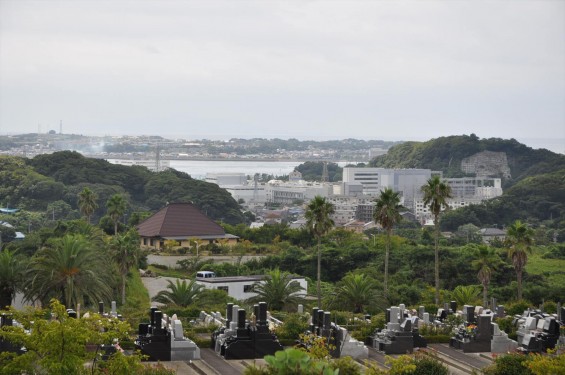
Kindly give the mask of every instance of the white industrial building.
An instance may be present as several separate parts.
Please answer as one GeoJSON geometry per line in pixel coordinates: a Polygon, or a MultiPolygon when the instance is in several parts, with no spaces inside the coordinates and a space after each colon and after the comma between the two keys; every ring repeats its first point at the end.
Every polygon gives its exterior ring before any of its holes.
{"type": "Polygon", "coordinates": [[[288,204],[292,204],[298,201],[308,202],[316,196],[329,197],[332,192],[332,185],[327,183],[307,182],[303,180],[295,182],[286,182],[278,180],[271,180],[266,184],[265,189],[266,201],[270,203],[288,204]]]}
{"type": "Polygon", "coordinates": [[[417,195],[422,185],[435,173],[428,169],[397,169],[345,167],[343,170],[343,190],[347,193],[348,189],[358,191],[358,186],[362,185],[362,194],[367,195],[378,196],[383,189],[390,188],[400,193],[405,197],[413,197],[417,195]]]}
{"type": "MultiPolygon", "coordinates": [[[[441,175],[441,173],[427,169],[396,169],[374,168],[357,168],[345,167],[343,171],[343,182],[338,192],[346,198],[336,200],[336,212],[339,210],[335,220],[341,222],[347,217],[359,219],[368,217],[369,211],[365,209],[362,216],[358,211],[356,216],[352,216],[355,207],[365,204],[365,208],[370,208],[366,201],[362,202],[362,197],[369,196],[372,203],[385,188],[390,188],[394,191],[400,193],[402,205],[413,212],[419,220],[423,222],[431,217],[428,207],[424,207],[421,189],[433,175],[441,175]]],[[[453,198],[448,200],[448,205],[453,209],[480,203],[485,200],[497,197],[502,195],[501,178],[475,177],[466,177],[464,178],[450,178],[442,179],[451,187],[453,198]]]]}
{"type": "Polygon", "coordinates": [[[265,186],[255,181],[248,181],[247,176],[243,173],[208,173],[206,176],[206,182],[213,183],[228,191],[236,201],[242,200],[249,205],[263,205],[266,201],[265,186]]]}
{"type": "MultiPolygon", "coordinates": [[[[254,292],[253,287],[254,283],[258,282],[262,283],[269,276],[263,275],[254,275],[250,276],[238,276],[224,277],[196,278],[196,283],[201,285],[208,289],[217,289],[226,291],[228,295],[238,300],[245,300],[258,294],[254,292]]],[[[304,277],[294,276],[288,282],[297,281],[303,289],[295,294],[305,296],[307,288],[307,282],[304,277]]]]}

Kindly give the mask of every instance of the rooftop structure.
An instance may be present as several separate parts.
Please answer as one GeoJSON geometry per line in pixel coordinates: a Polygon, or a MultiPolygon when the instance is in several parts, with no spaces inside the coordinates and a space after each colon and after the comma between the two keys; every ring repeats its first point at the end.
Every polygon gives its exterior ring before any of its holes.
{"type": "Polygon", "coordinates": [[[171,203],[166,206],[150,217],[138,225],[137,229],[141,238],[141,245],[145,247],[152,247],[156,249],[163,248],[165,240],[174,240],[178,242],[178,246],[190,246],[190,240],[196,240],[211,243],[221,240],[236,241],[238,237],[230,234],[226,234],[223,228],[205,215],[191,203],[171,203]]]}

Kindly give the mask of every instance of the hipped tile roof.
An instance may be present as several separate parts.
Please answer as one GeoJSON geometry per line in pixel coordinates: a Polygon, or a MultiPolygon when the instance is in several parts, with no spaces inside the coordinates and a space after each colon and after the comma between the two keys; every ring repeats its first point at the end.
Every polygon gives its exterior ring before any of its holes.
{"type": "Polygon", "coordinates": [[[223,228],[210,219],[191,203],[171,203],[138,225],[137,229],[141,237],[166,237],[185,236],[189,237],[208,236],[212,235],[217,236],[222,236],[226,234],[223,228]]]}

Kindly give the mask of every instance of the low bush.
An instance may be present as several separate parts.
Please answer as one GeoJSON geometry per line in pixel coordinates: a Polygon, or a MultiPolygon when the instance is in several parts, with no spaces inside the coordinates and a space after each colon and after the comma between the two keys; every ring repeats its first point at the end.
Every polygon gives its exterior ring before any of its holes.
{"type": "Polygon", "coordinates": [[[427,344],[438,343],[449,343],[451,338],[451,336],[449,335],[428,335],[423,337],[426,339],[427,344]]]}
{"type": "Polygon", "coordinates": [[[510,304],[506,307],[506,311],[507,315],[511,315],[512,316],[518,314],[522,315],[521,314],[530,307],[531,307],[531,303],[530,302],[525,300],[521,300],[510,304]]]}
{"type": "Polygon", "coordinates": [[[287,314],[282,325],[278,327],[275,332],[279,339],[289,340],[293,341],[298,339],[300,334],[304,333],[308,328],[308,316],[305,314],[291,313],[287,314]]]}
{"type": "Polygon", "coordinates": [[[506,355],[498,356],[495,360],[493,364],[482,370],[485,375],[506,375],[510,374],[515,375],[532,375],[533,373],[526,367],[526,363],[528,359],[527,355],[519,354],[508,354],[506,355]]]}

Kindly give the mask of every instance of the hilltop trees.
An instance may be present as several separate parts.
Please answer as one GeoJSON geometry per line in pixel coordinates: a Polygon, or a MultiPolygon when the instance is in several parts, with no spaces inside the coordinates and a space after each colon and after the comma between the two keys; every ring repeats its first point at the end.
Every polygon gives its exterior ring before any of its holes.
{"type": "Polygon", "coordinates": [[[390,249],[391,237],[393,226],[402,219],[400,212],[401,207],[399,193],[389,188],[385,188],[381,193],[380,197],[376,201],[373,217],[376,223],[380,224],[382,228],[386,230],[386,248],[384,274],[384,295],[386,299],[388,295],[388,272],[390,249]]]}
{"type": "Polygon", "coordinates": [[[439,292],[440,288],[439,269],[439,235],[440,231],[439,222],[439,216],[442,210],[449,208],[447,201],[451,197],[451,187],[446,183],[441,181],[439,176],[435,175],[429,179],[425,185],[421,189],[424,196],[424,206],[429,206],[429,209],[434,218],[435,238],[434,245],[435,243],[435,270],[434,274],[435,280],[435,303],[439,304],[440,296],[439,292]]]}
{"type": "Polygon", "coordinates": [[[531,247],[533,244],[533,239],[534,231],[519,220],[510,225],[507,230],[506,243],[508,247],[508,256],[511,260],[516,272],[517,278],[517,296],[519,300],[522,299],[522,280],[523,270],[527,263],[528,255],[531,251],[531,247]]]}
{"type": "Polygon", "coordinates": [[[330,216],[334,213],[334,206],[324,198],[320,196],[316,196],[308,205],[305,215],[307,223],[307,227],[317,240],[317,293],[318,307],[322,308],[321,301],[321,239],[326,233],[330,231],[334,224],[334,223],[330,216]]]}

